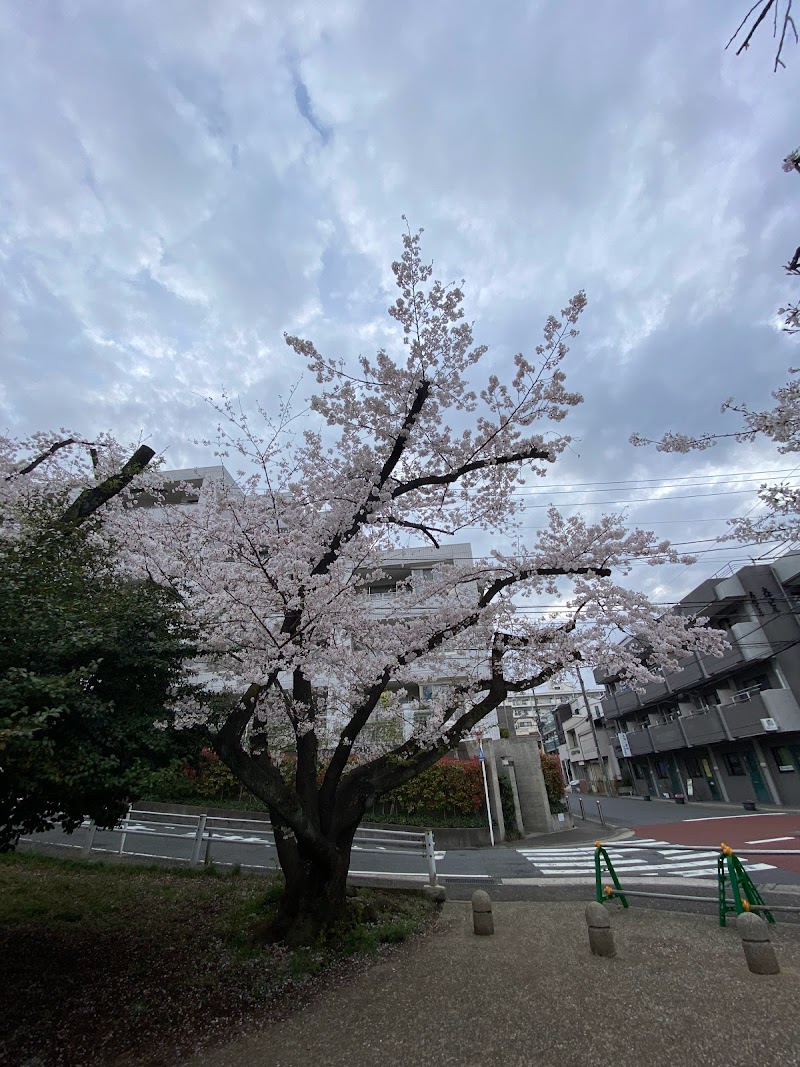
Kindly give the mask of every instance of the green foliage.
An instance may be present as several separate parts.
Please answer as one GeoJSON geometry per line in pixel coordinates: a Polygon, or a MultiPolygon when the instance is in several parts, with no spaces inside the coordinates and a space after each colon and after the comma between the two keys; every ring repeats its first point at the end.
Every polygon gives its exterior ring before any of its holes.
{"type": "Polygon", "coordinates": [[[384,810],[383,804],[379,803],[376,809],[366,812],[361,822],[385,823],[402,826],[404,825],[417,827],[421,825],[432,828],[441,827],[486,827],[485,805],[477,811],[467,814],[456,814],[446,811],[409,814],[393,811],[387,814],[384,810]]]}
{"type": "Polygon", "coordinates": [[[169,763],[175,754],[175,734],[154,724],[170,720],[169,703],[186,690],[184,661],[194,653],[194,642],[175,600],[153,584],[124,582],[93,544],[89,529],[64,534],[56,530],[30,533],[17,541],[0,544],[0,851],[14,847],[19,834],[61,825],[70,831],[87,815],[101,825],[113,825],[137,796],[152,768],[169,763]]]}
{"type": "Polygon", "coordinates": [[[505,727],[499,727],[499,734],[501,739],[508,739],[510,736],[510,732],[509,728],[505,727]]]}
{"type": "Polygon", "coordinates": [[[198,742],[193,751],[186,751],[183,759],[173,761],[170,765],[148,774],[137,799],[141,801],[155,801],[165,803],[182,803],[211,806],[219,806],[251,811],[265,811],[265,804],[247,791],[229,769],[212,750],[198,742]]]}
{"type": "Polygon", "coordinates": [[[445,758],[404,785],[383,795],[376,806],[375,816],[382,814],[389,820],[397,814],[423,816],[435,813],[445,815],[473,815],[480,810],[484,797],[481,771],[478,759],[464,760],[445,758]]]}
{"type": "Polygon", "coordinates": [[[542,769],[551,813],[557,814],[566,810],[564,799],[565,788],[560,761],[556,754],[540,752],[542,769]]]}

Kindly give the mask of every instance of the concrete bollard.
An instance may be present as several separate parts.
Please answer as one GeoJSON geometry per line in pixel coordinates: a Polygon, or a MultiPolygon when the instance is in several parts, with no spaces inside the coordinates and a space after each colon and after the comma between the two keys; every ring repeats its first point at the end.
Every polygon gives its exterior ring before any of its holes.
{"type": "Polygon", "coordinates": [[[476,935],[490,935],[494,933],[494,928],[491,899],[486,891],[476,890],[472,895],[473,928],[476,935]]]}
{"type": "Polygon", "coordinates": [[[763,975],[778,974],[780,970],[774,948],[770,942],[767,924],[761,917],[753,913],[746,912],[737,916],[736,927],[742,939],[742,944],[747,964],[750,972],[763,975]]]}
{"type": "Polygon", "coordinates": [[[597,902],[591,902],[586,906],[585,913],[589,934],[589,943],[592,954],[605,957],[614,957],[616,953],[613,933],[608,915],[603,905],[597,902]]]}

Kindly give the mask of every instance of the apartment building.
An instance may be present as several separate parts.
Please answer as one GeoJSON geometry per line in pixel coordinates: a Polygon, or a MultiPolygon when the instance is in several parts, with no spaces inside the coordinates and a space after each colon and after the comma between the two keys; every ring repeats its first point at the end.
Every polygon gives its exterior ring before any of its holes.
{"type": "Polygon", "coordinates": [[[603,691],[595,689],[587,690],[589,707],[588,711],[582,694],[560,705],[554,712],[559,740],[558,752],[565,783],[576,782],[579,790],[585,792],[598,792],[615,791],[617,784],[622,777],[621,768],[612,748],[612,737],[603,713],[602,701],[603,691]]]}
{"type": "MultiPolygon", "coordinates": [[[[563,738],[559,733],[559,727],[556,717],[556,709],[566,703],[584,699],[578,685],[567,682],[559,683],[552,682],[529,692],[513,694],[500,705],[496,712],[498,726],[509,731],[509,737],[534,736],[539,738],[544,752],[557,752],[563,738]]],[[[603,689],[587,688],[587,695],[591,703],[603,697],[603,689]]]]}
{"type": "Polygon", "coordinates": [[[793,552],[770,564],[744,566],[730,576],[710,578],[689,593],[675,608],[678,612],[708,617],[712,626],[722,629],[730,646],[720,658],[695,654],[685,657],[674,670],[639,692],[597,669],[594,679],[605,686],[606,695],[600,702],[604,718],[613,731],[610,748],[621,765],[627,768],[637,793],[654,795],[682,793],[699,801],[723,801],[800,806],[800,552],[793,552]]]}

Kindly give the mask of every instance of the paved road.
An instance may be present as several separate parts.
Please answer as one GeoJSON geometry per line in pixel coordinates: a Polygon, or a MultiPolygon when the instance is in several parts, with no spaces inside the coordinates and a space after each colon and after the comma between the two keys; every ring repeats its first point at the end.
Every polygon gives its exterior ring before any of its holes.
{"type": "MultiPolygon", "coordinates": [[[[759,810],[755,813],[745,813],[741,806],[704,803],[678,805],[673,801],[657,800],[645,802],[637,798],[599,798],[608,826],[623,825],[633,828],[637,837],[649,841],[657,824],[658,840],[671,844],[716,846],[723,842],[732,847],[753,871],[753,881],[800,885],[800,855],[756,855],[761,851],[787,850],[800,852],[800,811],[776,809],[759,810]]],[[[600,838],[605,832],[598,822],[595,804],[594,820],[576,821],[580,828],[596,827],[600,838]]],[[[589,815],[596,798],[584,797],[584,811],[589,815]]],[[[569,800],[573,812],[578,811],[577,797],[573,796],[569,800]]]]}
{"type": "MultiPolygon", "coordinates": [[[[800,847],[800,838],[789,837],[794,828],[800,833],[800,814],[695,817],[685,822],[659,823],[659,836],[637,827],[635,840],[618,840],[609,846],[613,864],[630,877],[715,878],[715,855],[695,848],[688,852],[671,852],[663,847],[669,843],[713,847],[724,841],[739,851],[749,848],[800,847]],[[649,847],[632,849],[633,844],[649,847]]],[[[523,885],[552,880],[559,883],[591,880],[594,869],[594,835],[608,842],[615,832],[594,823],[551,837],[541,836],[527,843],[488,849],[436,851],[437,876],[446,884],[483,885],[523,885]]],[[[188,861],[192,853],[195,832],[186,825],[164,823],[158,828],[163,836],[153,836],[145,823],[130,822],[124,841],[120,832],[96,832],[93,855],[118,854],[188,861]]],[[[421,849],[360,843],[353,849],[351,871],[363,880],[392,878],[417,883],[427,879],[427,867],[421,849]]],[[[236,864],[259,870],[276,870],[278,866],[274,844],[261,834],[242,828],[240,832],[215,832],[210,859],[221,865],[236,864]]],[[[800,856],[742,856],[754,882],[800,886],[800,856]]],[[[85,828],[69,836],[55,831],[30,838],[33,842],[79,850],[86,838],[85,828]]]]}
{"type": "MultiPolygon", "coordinates": [[[[578,799],[582,799],[587,821],[597,821],[599,817],[597,806],[599,800],[607,824],[616,826],[633,827],[695,819],[745,814],[742,806],[717,803],[701,803],[687,802],[681,805],[672,800],[655,799],[647,803],[639,798],[584,796],[580,798],[574,794],[569,796],[569,805],[579,825],[581,821],[578,799]]],[[[783,808],[764,807],[759,809],[759,813],[770,813],[788,810],[783,808]]]]}

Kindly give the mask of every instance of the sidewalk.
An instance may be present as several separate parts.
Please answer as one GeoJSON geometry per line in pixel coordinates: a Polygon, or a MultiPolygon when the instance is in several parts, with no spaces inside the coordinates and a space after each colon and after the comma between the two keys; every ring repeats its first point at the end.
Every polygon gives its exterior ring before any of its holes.
{"type": "Polygon", "coordinates": [[[582,903],[494,903],[496,935],[478,938],[472,933],[470,904],[446,904],[434,933],[395,951],[353,979],[328,989],[291,1015],[250,1036],[189,1061],[186,1067],[387,1067],[535,1067],[697,1067],[795,1066],[800,1035],[796,998],[800,961],[800,926],[779,923],[771,932],[783,973],[773,977],[749,974],[734,923],[721,930],[713,916],[611,908],[619,956],[610,960],[590,956],[582,903]]]}

